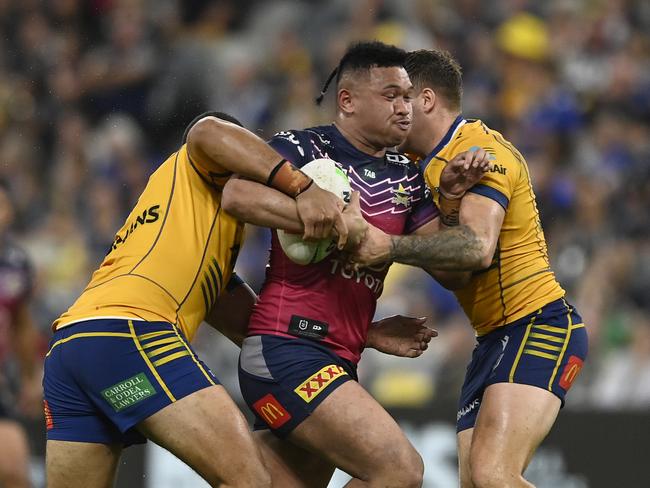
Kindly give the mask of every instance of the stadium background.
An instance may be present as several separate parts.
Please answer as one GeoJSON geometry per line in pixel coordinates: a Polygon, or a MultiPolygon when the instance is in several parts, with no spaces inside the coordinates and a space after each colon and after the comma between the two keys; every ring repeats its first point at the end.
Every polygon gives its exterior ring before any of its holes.
{"type": "MultiPolygon", "coordinates": [[[[70,305],[87,282],[152,171],[178,144],[185,124],[203,110],[217,109],[232,113],[265,138],[280,130],[329,122],[334,111],[331,93],[319,109],[312,100],[349,41],[374,38],[410,49],[437,46],[450,50],[464,67],[464,115],[482,119],[505,134],[524,153],[530,167],[553,264],[558,277],[587,322],[591,341],[588,365],[573,388],[559,423],[531,466],[530,475],[540,487],[650,487],[643,456],[650,433],[650,36],[650,3],[643,0],[490,0],[335,0],[331,1],[193,0],[0,0],[0,176],[8,181],[18,209],[14,235],[30,253],[37,280],[32,306],[45,350],[51,321],[70,305]]],[[[471,330],[452,296],[419,271],[401,266],[390,273],[377,314],[426,315],[441,334],[420,360],[402,360],[366,352],[360,367],[362,383],[402,420],[427,462],[426,487],[455,486],[454,434],[455,401],[473,343],[471,330]]],[[[191,476],[153,451],[133,451],[125,460],[119,486],[194,486],[191,476]]],[[[196,344],[202,355],[237,399],[236,350],[223,338],[205,327],[196,344]]],[[[238,264],[239,273],[258,289],[263,277],[269,239],[268,231],[251,228],[238,264]]],[[[33,468],[36,486],[42,483],[43,420],[25,414],[34,452],[33,468]]],[[[1,356],[7,372],[10,355],[1,356]]]]}

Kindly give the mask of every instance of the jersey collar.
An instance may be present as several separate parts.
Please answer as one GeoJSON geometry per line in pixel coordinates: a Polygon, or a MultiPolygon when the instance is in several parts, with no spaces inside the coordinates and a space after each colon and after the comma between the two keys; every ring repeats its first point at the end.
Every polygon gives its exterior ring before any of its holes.
{"type": "Polygon", "coordinates": [[[336,145],[345,152],[349,154],[357,160],[364,161],[364,162],[368,161],[380,163],[385,161],[385,155],[382,157],[376,157],[368,154],[358,149],[343,135],[335,124],[330,125],[334,135],[333,137],[336,141],[336,145]]]}
{"type": "Polygon", "coordinates": [[[457,131],[460,127],[467,122],[460,114],[456,118],[445,135],[441,140],[426,158],[422,161],[421,167],[423,172],[431,161],[451,140],[455,135],[457,131]]]}

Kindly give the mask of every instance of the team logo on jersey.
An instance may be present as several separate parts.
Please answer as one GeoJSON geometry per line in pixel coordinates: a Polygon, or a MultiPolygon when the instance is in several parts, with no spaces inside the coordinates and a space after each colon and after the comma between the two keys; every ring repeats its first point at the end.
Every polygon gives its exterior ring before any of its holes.
{"type": "Polygon", "coordinates": [[[559,383],[560,387],[568,391],[581,369],[583,365],[583,361],[575,355],[570,356],[561,376],[559,383]]]}
{"type": "Polygon", "coordinates": [[[106,389],[101,392],[102,396],[111,406],[116,412],[120,411],[135,404],[140,402],[156,393],[156,391],[153,387],[144,373],[140,373],[132,377],[122,381],[106,389]]]}
{"type": "Polygon", "coordinates": [[[305,381],[294,390],[305,402],[309,403],[337,378],[349,374],[340,366],[332,364],[323,368],[305,381]]]}
{"type": "Polygon", "coordinates": [[[272,394],[267,394],[252,405],[254,409],[267,424],[272,428],[279,428],[291,419],[291,415],[289,413],[272,394]]]}
{"type": "Polygon", "coordinates": [[[402,205],[408,207],[410,203],[410,192],[404,188],[401,182],[397,189],[393,188],[391,191],[393,195],[391,202],[396,205],[402,205]]]}

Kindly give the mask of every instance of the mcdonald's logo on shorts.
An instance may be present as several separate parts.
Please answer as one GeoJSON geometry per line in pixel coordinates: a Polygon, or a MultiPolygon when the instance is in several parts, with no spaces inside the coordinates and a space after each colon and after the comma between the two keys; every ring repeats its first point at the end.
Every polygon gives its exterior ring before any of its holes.
{"type": "Polygon", "coordinates": [[[291,415],[289,413],[272,394],[267,394],[253,404],[253,408],[264,421],[272,428],[279,428],[291,419],[291,415]]]}
{"type": "Polygon", "coordinates": [[[571,355],[563,371],[558,385],[566,391],[568,391],[581,369],[583,365],[583,361],[576,356],[571,355]]]}
{"type": "Polygon", "coordinates": [[[309,403],[333,381],[340,376],[349,374],[340,366],[332,364],[323,368],[305,381],[294,390],[305,402],[309,403]]]}

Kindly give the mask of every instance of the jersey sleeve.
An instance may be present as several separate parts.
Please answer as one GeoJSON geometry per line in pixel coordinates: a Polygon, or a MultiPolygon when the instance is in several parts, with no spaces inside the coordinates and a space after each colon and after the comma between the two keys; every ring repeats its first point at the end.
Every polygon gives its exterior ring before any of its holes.
{"type": "Polygon", "coordinates": [[[299,168],[303,166],[313,159],[309,138],[301,131],[292,131],[280,132],[274,135],[267,143],[283,157],[299,168]]]}
{"type": "Polygon", "coordinates": [[[463,150],[475,150],[482,147],[489,155],[490,163],[493,168],[483,176],[479,183],[470,189],[469,192],[481,195],[495,201],[506,210],[514,192],[516,184],[519,178],[519,174],[521,166],[522,157],[515,148],[505,141],[501,142],[495,139],[491,141],[476,141],[480,144],[472,144],[468,141],[468,148],[463,150]]]}
{"type": "Polygon", "coordinates": [[[411,234],[421,227],[439,216],[439,211],[433,200],[431,192],[427,186],[423,184],[413,202],[410,214],[406,222],[404,230],[404,234],[411,234]]]}

